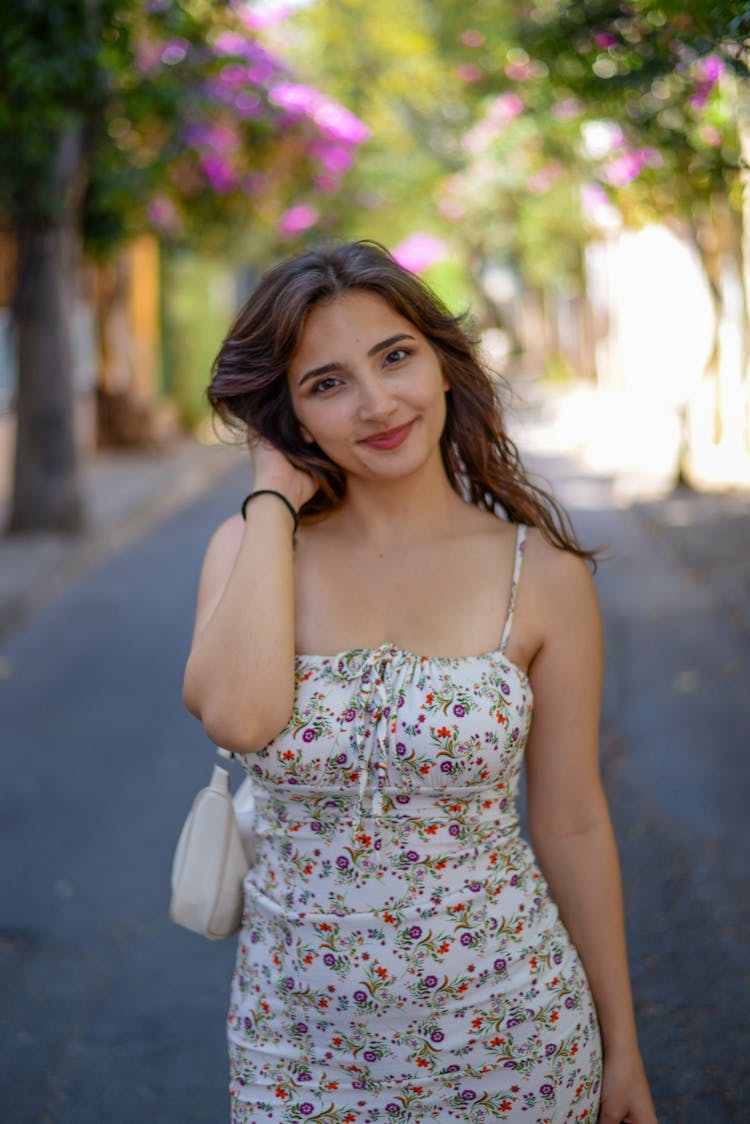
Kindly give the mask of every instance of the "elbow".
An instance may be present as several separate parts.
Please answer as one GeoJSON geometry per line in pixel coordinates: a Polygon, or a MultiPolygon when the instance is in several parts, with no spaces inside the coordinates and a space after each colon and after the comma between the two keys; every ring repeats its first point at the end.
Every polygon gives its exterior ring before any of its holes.
{"type": "Polygon", "coordinates": [[[264,708],[238,705],[237,700],[230,700],[220,695],[207,698],[205,692],[199,692],[186,676],[182,697],[185,706],[201,723],[208,738],[216,745],[240,755],[259,752],[286,727],[292,712],[294,699],[289,700],[289,707],[276,705],[272,708],[264,708]]]}
{"type": "Polygon", "coordinates": [[[259,752],[288,724],[295,701],[292,681],[288,691],[237,690],[216,679],[209,681],[192,660],[189,659],[182,685],[182,701],[192,715],[196,715],[210,740],[223,749],[242,754],[259,752]]]}

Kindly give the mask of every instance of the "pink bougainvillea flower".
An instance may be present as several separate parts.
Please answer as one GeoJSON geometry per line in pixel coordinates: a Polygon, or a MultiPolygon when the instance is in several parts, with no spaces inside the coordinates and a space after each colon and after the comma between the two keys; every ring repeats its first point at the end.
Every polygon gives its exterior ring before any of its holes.
{"type": "Polygon", "coordinates": [[[178,218],[175,206],[172,200],[166,196],[154,196],[147,205],[147,215],[149,223],[159,231],[171,231],[176,229],[178,225],[178,218]]]}
{"type": "Polygon", "coordinates": [[[307,204],[297,204],[288,209],[282,216],[278,225],[278,232],[285,237],[293,237],[302,233],[318,221],[319,213],[314,206],[307,204]]]}
{"type": "Polygon", "coordinates": [[[701,80],[708,82],[714,83],[719,80],[727,67],[724,61],[720,56],[710,55],[699,60],[696,64],[696,70],[701,80]]]}
{"type": "Polygon", "coordinates": [[[508,78],[513,81],[526,81],[532,74],[532,69],[527,63],[521,62],[509,62],[505,68],[505,73],[508,78]]]}
{"type": "Polygon", "coordinates": [[[706,104],[715,84],[721,77],[725,69],[724,60],[715,55],[710,55],[698,60],[694,65],[693,72],[697,79],[696,90],[689,100],[694,109],[703,109],[706,104]]]}
{"type": "Polygon", "coordinates": [[[424,233],[415,233],[404,240],[392,250],[392,254],[396,261],[406,269],[413,273],[421,273],[430,266],[441,260],[445,259],[448,253],[447,244],[440,238],[424,233]]]}
{"type": "Polygon", "coordinates": [[[274,85],[269,91],[269,97],[272,103],[285,110],[292,118],[306,116],[312,120],[324,134],[332,139],[354,145],[362,143],[371,137],[369,128],[353,114],[332,99],[326,97],[313,87],[289,82],[282,82],[274,85]]]}
{"type": "Polygon", "coordinates": [[[581,195],[584,211],[590,214],[595,214],[599,209],[610,205],[609,198],[604,188],[598,183],[591,182],[583,185],[581,191],[581,195]]]}
{"type": "Polygon", "coordinates": [[[614,187],[625,187],[639,176],[644,167],[648,164],[653,162],[655,150],[647,149],[625,149],[622,153],[605,165],[602,170],[602,178],[614,187]]]}
{"type": "Polygon", "coordinates": [[[185,131],[185,138],[188,144],[199,151],[210,150],[217,154],[224,155],[238,145],[238,138],[236,132],[229,125],[213,124],[196,124],[188,125],[185,131]]]}
{"type": "Polygon", "coordinates": [[[522,100],[518,94],[514,93],[504,93],[494,99],[489,108],[487,114],[487,118],[492,121],[503,123],[507,123],[523,112],[524,105],[522,100]]]}
{"type": "Polygon", "coordinates": [[[473,29],[467,29],[458,37],[461,44],[468,47],[475,48],[481,47],[485,42],[485,37],[480,31],[473,29]]]}
{"type": "Polygon", "coordinates": [[[247,5],[242,14],[242,20],[249,29],[254,31],[259,30],[285,20],[292,14],[293,8],[289,5],[282,5],[272,8],[252,9],[247,5]]]}
{"type": "Polygon", "coordinates": [[[329,173],[342,174],[350,168],[354,158],[351,148],[345,145],[328,142],[322,138],[313,142],[309,147],[310,152],[329,173]]]}
{"type": "Polygon", "coordinates": [[[334,139],[357,146],[370,138],[370,129],[352,113],[331,99],[323,98],[313,114],[313,120],[324,133],[334,139]]]}
{"type": "Polygon", "coordinates": [[[713,126],[709,124],[703,124],[699,130],[699,136],[704,143],[710,147],[715,148],[721,147],[722,140],[720,132],[713,126]]]}
{"type": "Polygon", "coordinates": [[[617,38],[612,32],[599,32],[594,35],[594,41],[597,47],[603,50],[609,49],[617,45],[617,38]]]}
{"type": "Polygon", "coordinates": [[[273,86],[269,92],[270,100],[276,105],[290,113],[299,116],[311,115],[320,102],[322,95],[312,87],[296,83],[282,82],[273,86]]]}
{"type": "Polygon", "coordinates": [[[207,153],[199,160],[199,165],[211,188],[219,194],[225,194],[235,189],[238,185],[237,176],[230,164],[220,155],[216,153],[207,153]]]}

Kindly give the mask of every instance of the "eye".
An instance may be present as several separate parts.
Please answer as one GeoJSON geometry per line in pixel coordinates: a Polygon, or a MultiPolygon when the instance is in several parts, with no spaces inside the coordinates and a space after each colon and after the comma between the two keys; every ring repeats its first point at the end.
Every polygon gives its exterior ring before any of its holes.
{"type": "Polygon", "coordinates": [[[386,354],[385,361],[389,363],[399,362],[413,353],[408,349],[403,347],[399,347],[393,349],[386,354]]]}
{"type": "Polygon", "coordinates": [[[311,393],[313,395],[320,393],[324,393],[329,390],[340,381],[334,376],[326,376],[315,383],[312,388],[311,393]]]}

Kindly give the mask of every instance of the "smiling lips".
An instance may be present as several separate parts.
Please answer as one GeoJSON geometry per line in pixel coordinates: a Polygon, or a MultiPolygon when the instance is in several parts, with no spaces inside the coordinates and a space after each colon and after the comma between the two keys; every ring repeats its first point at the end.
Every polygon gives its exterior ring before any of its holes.
{"type": "Polygon", "coordinates": [[[369,438],[363,440],[361,443],[377,449],[390,449],[399,446],[407,437],[414,423],[412,421],[402,426],[376,434],[369,438]]]}

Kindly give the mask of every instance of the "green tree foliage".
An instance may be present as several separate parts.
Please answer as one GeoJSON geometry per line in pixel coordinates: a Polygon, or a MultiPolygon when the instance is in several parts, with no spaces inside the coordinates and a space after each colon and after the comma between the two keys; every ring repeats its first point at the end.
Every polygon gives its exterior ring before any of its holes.
{"type": "Polygon", "coordinates": [[[150,227],[164,237],[221,241],[224,246],[254,223],[274,237],[293,237],[317,220],[315,205],[297,202],[303,188],[324,197],[334,195],[368,129],[349,112],[315,89],[300,85],[282,62],[259,42],[256,17],[248,5],[224,0],[8,0],[0,27],[0,220],[15,233],[18,250],[14,311],[19,371],[16,458],[10,529],[55,528],[76,531],[84,521],[74,417],[74,393],[70,338],[71,307],[80,243],[103,256],[130,234],[150,227]]]}

